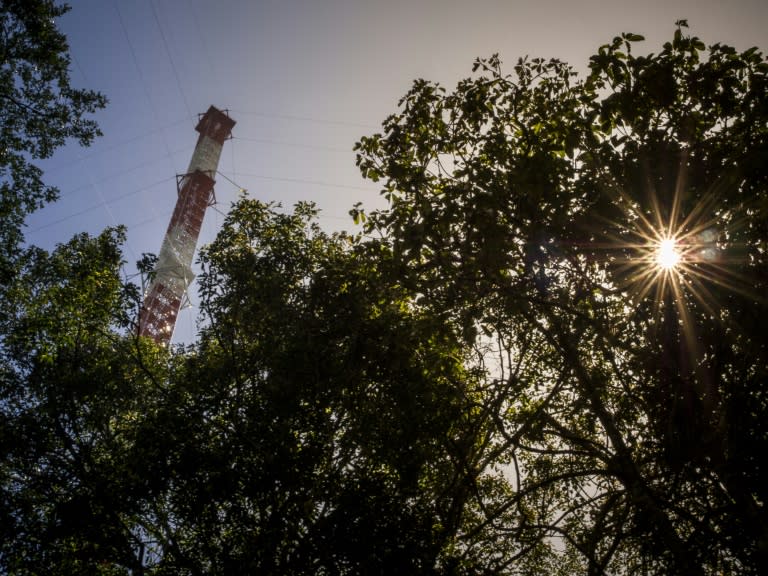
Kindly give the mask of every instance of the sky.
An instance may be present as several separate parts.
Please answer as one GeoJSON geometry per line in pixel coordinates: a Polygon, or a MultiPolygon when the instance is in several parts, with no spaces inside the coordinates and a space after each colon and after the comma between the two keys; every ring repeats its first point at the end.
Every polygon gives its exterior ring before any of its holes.
{"type": "MultiPolygon", "coordinates": [[[[473,59],[498,53],[510,71],[519,56],[557,57],[584,73],[590,55],[621,32],[635,32],[647,37],[635,52],[659,52],[663,43],[671,39],[677,19],[688,19],[691,33],[707,43],[723,42],[742,50],[754,46],[768,52],[768,3],[763,0],[408,0],[68,0],[73,9],[58,22],[70,42],[73,85],[102,91],[109,99],[108,107],[95,116],[105,134],[86,150],[72,143],[41,164],[47,182],[60,188],[61,200],[27,218],[26,241],[50,249],[81,231],[97,234],[107,226],[126,225],[125,272],[130,277],[142,252],[158,253],[176,198],[176,175],[185,173],[197,138],[196,119],[212,105],[226,110],[237,123],[223,149],[215,189],[217,204],[207,212],[199,245],[212,241],[231,203],[244,188],[250,197],[281,204],[287,209],[300,200],[314,201],[321,210],[320,224],[329,231],[354,228],[347,212],[358,200],[368,209],[384,206],[379,185],[363,180],[355,165],[354,142],[376,131],[417,77],[439,82],[449,89],[470,73],[473,59]]],[[[181,312],[173,342],[193,342],[195,331],[195,292],[190,293],[193,306],[181,312]]]]}

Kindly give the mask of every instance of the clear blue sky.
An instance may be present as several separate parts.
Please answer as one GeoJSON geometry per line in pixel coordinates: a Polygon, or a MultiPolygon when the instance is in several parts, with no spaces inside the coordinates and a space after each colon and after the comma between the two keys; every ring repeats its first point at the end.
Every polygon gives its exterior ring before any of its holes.
{"type": "MultiPolygon", "coordinates": [[[[768,51],[768,3],[763,0],[464,0],[70,0],[73,10],[59,22],[70,39],[74,84],[103,91],[111,102],[97,117],[105,135],[87,150],[71,145],[43,164],[48,182],[61,188],[61,200],[29,218],[26,239],[47,249],[81,231],[97,233],[107,225],[124,224],[129,228],[126,255],[131,265],[144,252],[158,252],[176,198],[175,175],[186,170],[196,139],[195,119],[211,105],[228,109],[236,122],[232,140],[225,143],[219,170],[237,186],[220,176],[215,187],[219,205],[207,213],[200,243],[211,240],[241,186],[253,197],[290,206],[298,200],[314,200],[322,210],[321,224],[330,229],[351,228],[347,212],[357,200],[369,207],[381,206],[377,185],[362,180],[354,164],[353,143],[361,136],[374,132],[417,76],[438,81],[449,87],[470,73],[473,58],[498,52],[509,67],[522,55],[559,57],[581,71],[596,48],[623,30],[647,36],[642,50],[658,52],[662,43],[672,37],[675,19],[688,18],[691,33],[708,43],[724,42],[742,49],[755,46],[768,51]]],[[[175,341],[192,341],[194,333],[194,310],[181,314],[175,341]]]]}

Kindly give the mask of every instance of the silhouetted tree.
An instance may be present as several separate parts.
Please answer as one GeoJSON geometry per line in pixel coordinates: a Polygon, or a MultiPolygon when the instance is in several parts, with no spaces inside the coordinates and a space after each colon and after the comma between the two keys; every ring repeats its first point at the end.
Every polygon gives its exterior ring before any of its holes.
{"type": "Polygon", "coordinates": [[[683,21],[660,53],[637,57],[631,50],[643,37],[625,33],[599,49],[583,81],[563,61],[522,58],[508,76],[497,57],[475,63],[476,76],[461,82],[452,93],[426,80],[417,81],[379,133],[358,143],[358,163],[365,177],[383,181],[389,208],[367,215],[366,230],[381,234],[396,256],[403,284],[422,296],[422,308],[463,326],[466,342],[488,347],[487,390],[482,409],[491,411],[504,447],[498,458],[508,463],[513,487],[504,504],[484,507],[484,521],[497,538],[531,536],[551,544],[549,565],[536,555],[530,570],[607,574],[757,574],[768,562],[765,467],[768,351],[765,338],[768,211],[768,63],[756,48],[741,52],[718,43],[707,48],[698,38],[685,36],[683,21]],[[666,268],[656,255],[663,241],[675,243],[679,262],[666,268]]]}

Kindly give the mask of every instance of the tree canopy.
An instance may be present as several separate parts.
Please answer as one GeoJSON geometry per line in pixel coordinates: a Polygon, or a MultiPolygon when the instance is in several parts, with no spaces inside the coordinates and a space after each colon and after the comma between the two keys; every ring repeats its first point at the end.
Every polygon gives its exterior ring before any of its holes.
{"type": "Polygon", "coordinates": [[[658,54],[635,55],[641,36],[627,33],[600,47],[583,79],[562,61],[521,58],[508,74],[497,56],[483,60],[452,90],[418,79],[377,133],[356,145],[361,173],[382,184],[389,207],[369,213],[357,205],[351,215],[363,226],[356,235],[326,233],[317,225],[315,207],[301,203],[291,211],[245,197],[234,204],[216,238],[201,254],[199,340],[168,351],[135,334],[139,289],[120,280],[122,230],[77,237],[50,253],[26,251],[4,297],[0,365],[0,572],[11,574],[544,574],[757,574],[768,561],[765,452],[768,441],[768,345],[761,329],[766,317],[768,63],[759,51],[704,44],[681,23],[658,54]]]}
{"type": "Polygon", "coordinates": [[[384,181],[390,207],[367,218],[367,231],[380,233],[402,264],[402,281],[423,296],[423,306],[454,319],[468,341],[486,342],[499,356],[487,375],[490,398],[498,398],[494,418],[513,479],[514,494],[497,508],[489,508],[487,521],[503,531],[527,527],[551,542],[554,556],[577,555],[588,573],[756,573],[768,560],[765,504],[766,394],[766,255],[768,128],[768,62],[755,48],[744,52],[684,35],[685,22],[679,22],[674,37],[659,53],[636,57],[631,50],[643,37],[625,33],[598,50],[583,81],[562,61],[522,58],[508,76],[497,57],[476,61],[476,74],[452,91],[418,80],[379,134],[360,140],[358,163],[367,177],[384,181]],[[668,268],[656,261],[659,246],[675,244],[679,263],[668,268]],[[514,525],[496,516],[513,508],[520,511],[514,525]]]}

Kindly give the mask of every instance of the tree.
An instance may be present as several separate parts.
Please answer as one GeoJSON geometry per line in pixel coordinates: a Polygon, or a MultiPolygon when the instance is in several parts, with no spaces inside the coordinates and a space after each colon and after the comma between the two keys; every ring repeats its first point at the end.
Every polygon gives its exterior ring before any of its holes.
{"type": "Polygon", "coordinates": [[[327,235],[318,228],[313,207],[301,203],[288,215],[254,200],[243,199],[233,206],[216,239],[200,256],[205,270],[200,279],[201,308],[206,319],[200,340],[171,384],[163,411],[147,423],[146,437],[160,438],[164,464],[148,459],[142,475],[169,478],[155,514],[168,520],[156,527],[155,537],[163,543],[162,559],[154,569],[188,573],[343,574],[433,573],[450,560],[444,553],[458,529],[464,504],[473,488],[477,442],[485,428],[470,412],[474,382],[452,328],[421,314],[391,273],[391,257],[377,244],[360,243],[347,235],[327,235]]]}
{"type": "Polygon", "coordinates": [[[106,478],[115,478],[118,470],[105,464],[120,456],[107,423],[134,400],[125,380],[138,384],[127,363],[116,366],[121,353],[111,330],[125,320],[128,292],[121,287],[119,243],[125,238],[121,230],[109,230],[97,238],[78,236],[50,254],[35,247],[22,248],[24,217],[57,197],[57,190],[45,184],[36,160],[48,158],[71,137],[86,146],[100,133],[89,115],[106,104],[104,95],[70,86],[68,43],[54,22],[70,8],[50,0],[3,0],[0,6],[0,270],[0,570],[4,573],[75,573],[109,555],[130,556],[130,535],[115,518],[121,518],[122,508],[113,506],[122,493],[105,491],[106,478]],[[104,518],[112,518],[112,533],[103,530],[104,518]]]}
{"type": "MultiPolygon", "coordinates": [[[[151,410],[152,375],[141,362],[132,338],[121,337],[118,328],[126,326],[136,291],[122,284],[120,245],[124,240],[124,230],[107,230],[95,239],[81,234],[49,253],[39,249],[28,249],[0,305],[0,376],[0,572],[7,574],[92,574],[102,564],[137,568],[136,522],[148,493],[145,479],[136,478],[133,471],[132,421],[151,410]]],[[[104,570],[99,573],[119,574],[126,571],[104,570]]]]}
{"type": "Polygon", "coordinates": [[[673,39],[659,53],[636,57],[631,51],[643,37],[624,33],[598,50],[583,81],[563,61],[521,58],[508,76],[497,57],[475,62],[476,75],[459,83],[454,92],[418,79],[379,133],[358,142],[358,164],[364,176],[383,183],[389,208],[367,215],[366,232],[379,234],[395,256],[402,284],[421,297],[422,308],[461,327],[465,342],[485,349],[486,389],[481,404],[496,426],[500,461],[509,463],[510,490],[503,500],[480,507],[491,538],[509,534],[550,545],[516,561],[518,571],[602,574],[757,574],[768,562],[765,471],[768,349],[762,327],[767,318],[768,146],[768,62],[756,48],[744,52],[684,35],[685,21],[680,21],[673,39]],[[663,245],[674,259],[662,262],[657,254],[663,245]]]}
{"type": "Polygon", "coordinates": [[[96,123],[87,116],[106,105],[106,98],[96,91],[72,88],[69,75],[70,60],[66,38],[56,27],[55,21],[70,9],[52,0],[3,0],[0,6],[0,139],[2,146],[0,153],[0,279],[0,286],[6,285],[13,273],[14,256],[22,240],[22,226],[26,215],[55,199],[58,193],[55,188],[44,184],[41,171],[32,161],[49,157],[69,138],[74,138],[82,145],[88,145],[99,132],[96,123]]]}

